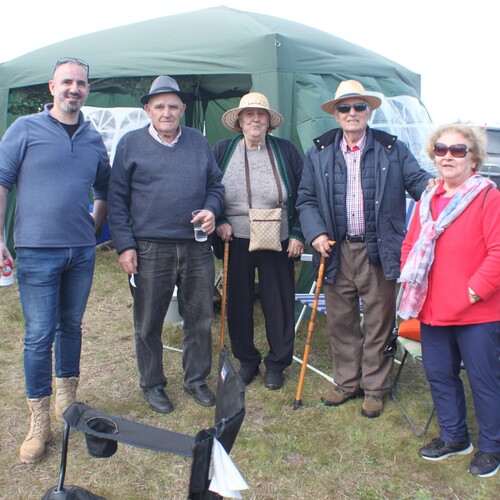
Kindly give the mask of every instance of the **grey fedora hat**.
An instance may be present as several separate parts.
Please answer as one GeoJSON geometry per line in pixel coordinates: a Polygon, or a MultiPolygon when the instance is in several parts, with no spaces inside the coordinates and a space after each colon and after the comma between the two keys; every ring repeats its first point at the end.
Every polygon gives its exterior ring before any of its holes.
{"type": "Polygon", "coordinates": [[[151,85],[149,93],[141,97],[140,102],[144,105],[148,104],[150,98],[155,95],[166,93],[176,93],[185,103],[186,96],[182,91],[181,93],[178,83],[174,79],[169,76],[158,76],[151,85]]]}

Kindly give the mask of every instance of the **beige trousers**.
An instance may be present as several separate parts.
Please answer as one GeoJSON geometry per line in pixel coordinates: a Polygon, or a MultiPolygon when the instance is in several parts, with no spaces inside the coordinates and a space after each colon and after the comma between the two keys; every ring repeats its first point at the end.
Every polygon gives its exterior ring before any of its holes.
{"type": "Polygon", "coordinates": [[[388,391],[390,387],[389,377],[393,364],[393,357],[384,357],[383,353],[395,321],[396,297],[396,280],[386,280],[381,266],[369,265],[366,243],[350,243],[344,240],[340,244],[340,258],[338,271],[333,285],[325,284],[324,289],[327,314],[327,324],[333,358],[333,368],[334,380],[339,387],[348,392],[354,392],[361,388],[366,394],[381,395],[388,391]],[[364,321],[363,330],[360,324],[360,299],[364,321]]]}

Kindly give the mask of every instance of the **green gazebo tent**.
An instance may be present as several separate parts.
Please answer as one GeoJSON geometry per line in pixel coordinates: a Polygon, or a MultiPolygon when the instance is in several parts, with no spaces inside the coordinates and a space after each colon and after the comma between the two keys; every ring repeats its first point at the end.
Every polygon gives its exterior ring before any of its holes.
{"type": "MultiPolygon", "coordinates": [[[[310,147],[312,139],[335,125],[334,119],[320,110],[320,104],[331,98],[340,81],[353,78],[359,80],[369,91],[383,94],[390,105],[379,109],[373,118],[379,128],[385,128],[401,136],[409,130],[419,129],[414,124],[431,123],[420,99],[420,76],[379,55],[322,31],[280,18],[217,7],[184,14],[169,16],[85,35],[44,47],[0,65],[0,136],[18,116],[41,109],[44,101],[51,100],[46,89],[56,60],[64,56],[80,57],[90,64],[91,91],[86,105],[106,108],[119,107],[139,107],[139,96],[147,92],[154,77],[161,74],[173,75],[190,98],[186,115],[186,124],[204,130],[211,145],[229,133],[221,124],[221,116],[228,109],[236,106],[240,97],[252,89],[264,93],[269,99],[272,106],[283,114],[286,122],[274,134],[291,139],[303,152],[310,147]]],[[[9,235],[8,244],[12,247],[13,199],[9,204],[6,230],[9,235]]],[[[410,134],[406,139],[417,155],[421,139],[410,134]]]]}

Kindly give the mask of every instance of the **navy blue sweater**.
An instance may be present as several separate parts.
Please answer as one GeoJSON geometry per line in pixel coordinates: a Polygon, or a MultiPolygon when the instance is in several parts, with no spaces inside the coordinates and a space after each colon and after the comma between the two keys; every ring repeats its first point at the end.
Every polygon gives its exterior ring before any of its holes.
{"type": "Polygon", "coordinates": [[[95,245],[96,241],[93,219],[89,213],[92,186],[95,200],[106,200],[110,169],[108,155],[100,135],[80,113],[78,128],[71,139],[61,124],[48,111],[50,104],[44,112],[18,118],[6,132],[0,146],[0,184],[10,190],[16,185],[15,247],[77,247],[95,245]]]}
{"type": "Polygon", "coordinates": [[[112,237],[118,253],[131,248],[137,248],[136,239],[153,241],[176,242],[194,239],[191,212],[197,209],[207,209],[214,213],[216,217],[222,212],[224,188],[221,182],[222,174],[216,163],[207,140],[198,130],[188,127],[182,127],[182,133],[177,143],[172,147],[165,146],[154,139],[147,130],[149,126],[127,133],[120,141],[117,147],[113,163],[108,200],[110,228],[112,237]]]}

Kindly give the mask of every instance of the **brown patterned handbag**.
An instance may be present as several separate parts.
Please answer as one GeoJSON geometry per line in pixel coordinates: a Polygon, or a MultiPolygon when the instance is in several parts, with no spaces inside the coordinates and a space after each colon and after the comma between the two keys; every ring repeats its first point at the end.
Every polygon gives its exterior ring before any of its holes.
{"type": "Polygon", "coordinates": [[[271,149],[269,144],[266,141],[266,145],[278,190],[278,208],[268,209],[260,209],[252,208],[250,183],[249,166],[245,144],[245,171],[247,191],[249,207],[250,231],[250,236],[249,251],[264,250],[281,251],[282,247],[280,237],[281,221],[283,206],[281,185],[271,149]]]}

